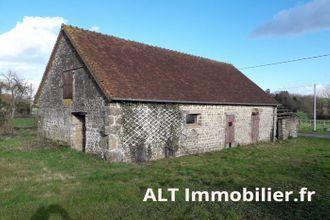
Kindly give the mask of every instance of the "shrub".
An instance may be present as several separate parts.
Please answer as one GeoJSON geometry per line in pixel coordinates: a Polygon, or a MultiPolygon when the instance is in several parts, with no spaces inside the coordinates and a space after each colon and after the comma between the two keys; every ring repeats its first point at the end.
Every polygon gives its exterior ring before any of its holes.
{"type": "Polygon", "coordinates": [[[12,121],[5,113],[5,112],[0,110],[0,135],[8,135],[13,134],[14,130],[13,128],[12,121]]]}

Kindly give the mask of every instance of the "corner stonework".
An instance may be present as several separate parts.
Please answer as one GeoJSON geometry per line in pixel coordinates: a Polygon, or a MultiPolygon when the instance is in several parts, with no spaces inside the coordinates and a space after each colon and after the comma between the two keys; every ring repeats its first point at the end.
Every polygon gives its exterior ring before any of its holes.
{"type": "Polygon", "coordinates": [[[123,131],[122,124],[122,109],[119,103],[110,103],[109,105],[108,126],[105,127],[105,134],[108,135],[108,152],[107,159],[112,162],[123,162],[124,160],[124,154],[121,148],[121,143],[120,138],[123,131]]]}

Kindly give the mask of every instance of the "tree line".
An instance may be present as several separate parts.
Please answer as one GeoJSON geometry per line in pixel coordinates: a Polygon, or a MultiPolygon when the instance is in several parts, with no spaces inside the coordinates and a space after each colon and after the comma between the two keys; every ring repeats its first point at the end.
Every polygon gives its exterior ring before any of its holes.
{"type": "MultiPolygon", "coordinates": [[[[282,91],[271,95],[276,99],[276,100],[286,108],[295,113],[299,117],[303,119],[313,119],[313,99],[314,99],[313,95],[303,95],[290,93],[287,91],[282,91]]],[[[316,115],[318,119],[330,120],[330,86],[325,87],[317,96],[316,101],[317,105],[316,106],[316,115]]]]}

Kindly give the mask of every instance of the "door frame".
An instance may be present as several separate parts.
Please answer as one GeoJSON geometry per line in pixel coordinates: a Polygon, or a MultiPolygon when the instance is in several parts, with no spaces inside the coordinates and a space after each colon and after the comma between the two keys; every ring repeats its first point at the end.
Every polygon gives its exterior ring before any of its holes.
{"type": "Polygon", "coordinates": [[[74,150],[85,152],[86,148],[86,113],[84,112],[72,112],[71,133],[71,148],[76,149],[74,150]]]}

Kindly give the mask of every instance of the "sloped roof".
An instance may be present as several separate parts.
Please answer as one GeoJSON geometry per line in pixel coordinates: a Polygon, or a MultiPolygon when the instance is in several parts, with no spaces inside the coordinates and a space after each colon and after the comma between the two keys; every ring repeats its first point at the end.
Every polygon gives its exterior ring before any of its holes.
{"type": "Polygon", "coordinates": [[[162,102],[220,104],[268,105],[276,105],[278,104],[271,96],[266,93],[237,69],[233,65],[169,50],[94,32],[85,30],[75,27],[63,25],[62,30],[67,36],[90,72],[105,95],[110,100],[162,102]]]}

